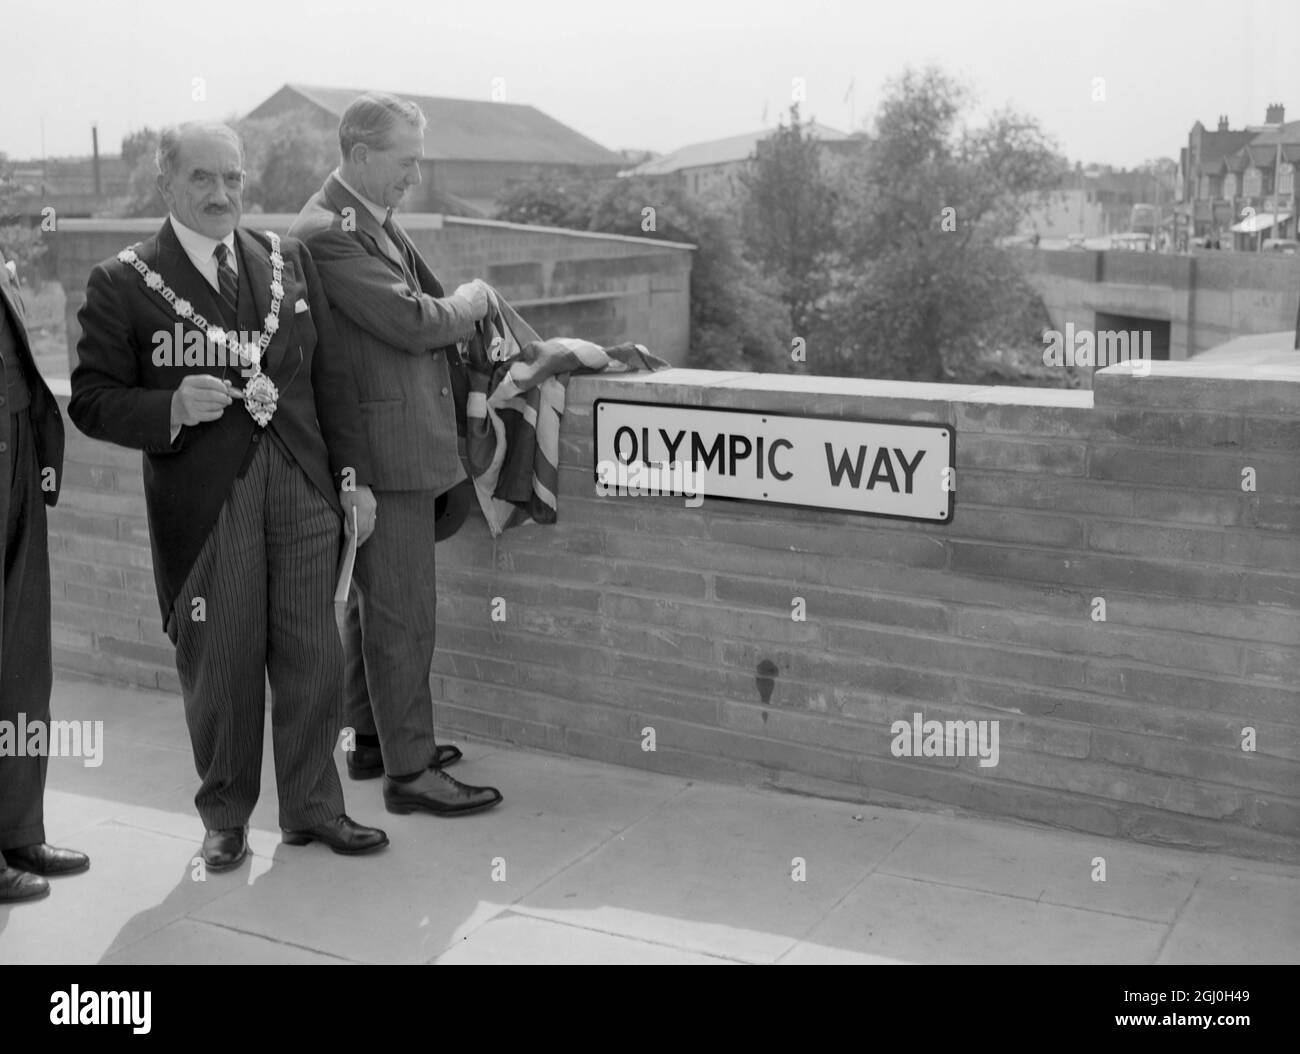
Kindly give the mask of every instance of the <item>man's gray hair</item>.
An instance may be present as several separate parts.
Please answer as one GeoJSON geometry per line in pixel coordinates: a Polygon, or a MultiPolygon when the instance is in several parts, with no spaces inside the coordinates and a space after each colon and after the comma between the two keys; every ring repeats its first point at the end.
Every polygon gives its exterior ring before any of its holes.
{"type": "Polygon", "coordinates": [[[427,125],[427,120],[418,105],[384,92],[367,92],[355,99],[343,113],[339,127],[339,139],[341,155],[344,160],[349,160],[352,149],[358,143],[375,150],[387,149],[391,145],[392,131],[401,120],[423,132],[427,125]]]}
{"type": "Polygon", "coordinates": [[[242,141],[236,131],[228,125],[215,121],[192,121],[166,127],[161,131],[155,159],[159,173],[169,180],[175,176],[178,165],[180,149],[184,139],[188,135],[197,132],[207,132],[227,138],[234,144],[239,153],[241,170],[243,168],[245,156],[242,141]]]}

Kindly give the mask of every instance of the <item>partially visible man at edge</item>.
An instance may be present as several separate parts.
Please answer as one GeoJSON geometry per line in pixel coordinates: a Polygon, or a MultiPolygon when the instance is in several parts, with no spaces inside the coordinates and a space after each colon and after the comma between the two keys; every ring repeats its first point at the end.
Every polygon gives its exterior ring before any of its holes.
{"type": "Polygon", "coordinates": [[[155,236],[93,268],[79,319],[82,330],[68,413],[88,436],[142,450],[155,577],[164,626],[174,645],[200,788],[194,800],[206,829],[201,855],[210,871],[234,868],[246,857],[248,820],[259,795],[266,680],[272,689],[273,746],[283,841],[294,846],[320,840],[338,853],[365,853],[388,845],[384,831],[357,824],[347,816],[333,750],[340,727],[343,660],[332,603],[344,508],[357,508],[360,542],[372,530],[376,504],[368,488],[371,466],[350,365],[340,353],[327,301],[310,257],[297,240],[241,228],[244,153],[237,134],[226,125],[196,121],[162,133],[158,150],[158,186],[170,213],[155,236]],[[205,364],[182,366],[178,348],[158,362],[158,340],[169,338],[180,322],[207,335],[205,364]],[[214,337],[226,330],[225,350],[214,337]]]}
{"type": "MultiPolygon", "coordinates": [[[[0,253],[0,518],[6,524],[3,545],[3,589],[0,593],[0,719],[11,727],[45,727],[48,745],[52,683],[51,596],[46,507],[55,505],[60,492],[65,429],[57,402],[36,366],[25,323],[25,311],[16,275],[0,253]]],[[[49,752],[30,753],[24,749],[0,760],[0,904],[44,897],[50,888],[45,876],[73,874],[89,868],[86,854],[45,844],[43,800],[49,752]]]]}
{"type": "Polygon", "coordinates": [[[355,596],[347,608],[343,630],[347,665],[344,706],[358,741],[347,765],[354,780],[384,775],[383,798],[389,811],[455,815],[491,808],[503,799],[498,789],[464,785],[442,770],[462,756],[458,747],[435,742],[429,675],[435,646],[436,594],[434,528],[436,498],[466,478],[458,447],[456,386],[466,378],[455,342],[469,337],[488,310],[486,287],[477,281],[461,285],[449,296],[392,215],[410,187],[419,183],[426,119],[416,105],[383,93],[366,93],[349,105],[339,122],[340,164],[304,207],[290,231],[305,242],[315,261],[356,375],[373,461],[375,492],[384,513],[369,544],[357,555],[355,596]]]}

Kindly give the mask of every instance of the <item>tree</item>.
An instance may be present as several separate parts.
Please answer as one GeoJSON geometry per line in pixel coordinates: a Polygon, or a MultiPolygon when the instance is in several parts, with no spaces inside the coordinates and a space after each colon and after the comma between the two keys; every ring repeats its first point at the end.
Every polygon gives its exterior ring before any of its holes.
{"type": "Polygon", "coordinates": [[[694,244],[697,248],[692,259],[690,290],[691,341],[688,362],[691,367],[740,370],[774,369],[783,364],[786,346],[782,339],[788,323],[776,290],[739,251],[739,234],[732,219],[722,211],[691,199],[678,189],[643,178],[620,178],[611,180],[567,181],[540,179],[513,189],[501,198],[496,218],[694,244]]]}
{"type": "Polygon", "coordinates": [[[138,130],[127,133],[122,140],[120,152],[123,162],[132,169],[141,157],[146,157],[152,160],[158,144],[159,134],[157,130],[146,126],[138,130]]]}
{"type": "Polygon", "coordinates": [[[790,125],[781,123],[776,132],[759,144],[753,167],[739,177],[743,188],[740,215],[746,255],[775,283],[789,316],[789,324],[794,334],[808,334],[814,305],[825,295],[838,239],[836,188],[827,174],[826,158],[813,129],[813,122],[801,123],[797,102],[790,109],[790,125]]]}
{"type": "Polygon", "coordinates": [[[957,122],[973,100],[963,86],[932,66],[920,72],[909,70],[890,86],[866,149],[847,160],[840,173],[840,211],[844,256],[833,280],[820,341],[838,350],[837,361],[817,367],[852,374],[938,382],[950,374],[944,360],[971,356],[981,341],[1024,339],[1030,318],[1038,318],[1037,301],[1011,262],[996,246],[996,238],[1013,232],[1027,200],[1044,198],[1060,177],[1061,161],[1054,145],[1033,119],[1010,111],[998,111],[979,129],[965,129],[957,122]]]}
{"type": "Polygon", "coordinates": [[[18,270],[39,283],[40,273],[35,266],[47,250],[40,229],[31,225],[22,213],[21,206],[17,200],[24,190],[16,181],[13,167],[6,154],[0,152],[0,247],[7,259],[13,262],[18,270]]]}
{"type": "Polygon", "coordinates": [[[237,129],[243,139],[248,180],[244,196],[244,209],[252,211],[297,213],[309,197],[320,189],[326,177],[338,163],[338,140],[335,134],[296,113],[286,113],[279,116],[239,122],[237,129]]]}
{"type": "Polygon", "coordinates": [[[122,143],[122,156],[131,165],[126,200],[118,211],[127,217],[152,217],[166,215],[167,208],[156,186],[157,173],[156,153],[160,136],[157,130],[146,127],[125,136],[122,143]]]}
{"type": "Polygon", "coordinates": [[[587,202],[595,191],[589,179],[564,180],[552,175],[540,175],[530,180],[517,183],[505,189],[497,199],[494,218],[504,221],[531,225],[570,228],[577,226],[585,229],[587,202]]]}

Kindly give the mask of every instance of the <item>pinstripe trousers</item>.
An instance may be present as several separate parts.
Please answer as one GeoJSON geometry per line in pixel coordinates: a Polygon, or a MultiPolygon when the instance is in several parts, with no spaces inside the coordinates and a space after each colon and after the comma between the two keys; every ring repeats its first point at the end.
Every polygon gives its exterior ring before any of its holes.
{"type": "Polygon", "coordinates": [[[344,812],[342,788],[332,753],[341,727],[343,658],[333,605],[334,582],[341,541],[341,519],[269,432],[242,477],[237,479],[174,605],[171,628],[195,763],[202,782],[194,803],[209,830],[245,825],[259,796],[267,679],[271,688],[273,748],[281,827],[298,829],[328,822],[344,812]]]}

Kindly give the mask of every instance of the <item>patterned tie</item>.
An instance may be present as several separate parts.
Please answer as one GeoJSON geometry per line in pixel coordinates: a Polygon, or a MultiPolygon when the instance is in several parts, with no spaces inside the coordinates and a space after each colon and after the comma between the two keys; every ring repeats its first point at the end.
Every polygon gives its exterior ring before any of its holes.
{"type": "Polygon", "coordinates": [[[399,234],[393,218],[393,211],[390,207],[383,224],[384,229],[401,254],[406,272],[407,279],[413,290],[419,292],[421,288],[418,281],[414,256],[404,239],[399,234]]]}
{"type": "Polygon", "coordinates": [[[218,279],[221,297],[228,308],[231,316],[237,318],[238,292],[239,285],[238,278],[230,261],[230,248],[222,241],[215,246],[214,253],[218,263],[218,279]]]}

